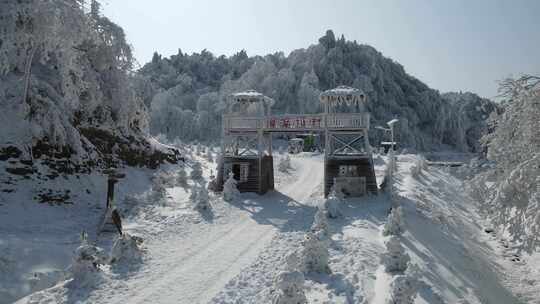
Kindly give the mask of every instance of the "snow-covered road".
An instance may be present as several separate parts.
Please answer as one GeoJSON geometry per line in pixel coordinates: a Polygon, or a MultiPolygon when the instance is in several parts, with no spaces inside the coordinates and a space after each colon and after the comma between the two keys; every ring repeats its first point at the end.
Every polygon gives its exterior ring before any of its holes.
{"type": "Polygon", "coordinates": [[[287,218],[275,216],[284,212],[284,210],[274,210],[288,205],[275,203],[276,199],[292,199],[298,204],[309,204],[308,200],[313,193],[319,190],[323,175],[321,159],[317,158],[305,158],[297,164],[297,173],[279,186],[276,193],[269,194],[251,201],[248,194],[247,204],[238,203],[239,208],[232,210],[229,221],[209,225],[192,237],[179,234],[171,226],[171,231],[165,232],[166,236],[148,244],[151,258],[140,274],[93,294],[89,300],[93,302],[114,303],[207,303],[224,287],[226,283],[254,261],[262,250],[274,236],[279,226],[286,224],[287,218]],[[266,217],[263,221],[259,215],[263,209],[266,217]]]}

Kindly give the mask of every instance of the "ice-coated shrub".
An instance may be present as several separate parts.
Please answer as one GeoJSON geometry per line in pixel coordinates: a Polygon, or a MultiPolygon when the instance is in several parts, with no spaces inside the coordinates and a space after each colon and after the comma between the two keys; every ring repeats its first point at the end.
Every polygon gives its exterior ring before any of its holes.
{"type": "Polygon", "coordinates": [[[400,273],[404,272],[407,268],[410,258],[401,244],[399,238],[393,235],[386,243],[386,250],[382,257],[382,261],[385,267],[386,272],[393,273],[400,273]]]}
{"type": "Polygon", "coordinates": [[[290,158],[288,154],[285,155],[285,156],[281,158],[279,163],[278,166],[278,170],[285,173],[289,171],[291,169],[290,158]]]}
{"type": "Polygon", "coordinates": [[[71,265],[69,271],[72,275],[74,284],[82,286],[92,285],[93,284],[100,280],[100,270],[99,266],[108,263],[108,257],[105,253],[102,248],[96,246],[88,242],[86,233],[81,234],[81,245],[75,250],[75,254],[71,265]]]}
{"type": "Polygon", "coordinates": [[[205,156],[208,161],[210,162],[214,162],[214,158],[211,150],[209,149],[207,149],[205,156]]]}
{"type": "Polygon", "coordinates": [[[238,197],[240,193],[237,188],[237,182],[234,178],[232,173],[230,173],[228,178],[225,182],[224,184],[223,195],[223,199],[228,202],[232,202],[236,200],[238,197]]]}
{"type": "Polygon", "coordinates": [[[142,242],[142,238],[125,233],[116,239],[113,245],[110,256],[110,264],[118,266],[130,266],[142,262],[142,257],[143,253],[140,247],[142,242]]]}
{"type": "Polygon", "coordinates": [[[301,255],[302,259],[302,264],[304,272],[330,273],[330,269],[328,265],[329,258],[328,245],[327,239],[324,237],[323,232],[319,231],[314,233],[312,232],[307,232],[302,243],[303,246],[301,255]]]}
{"type": "Polygon", "coordinates": [[[392,190],[392,186],[394,174],[397,168],[396,165],[394,152],[391,149],[388,155],[388,161],[385,169],[385,173],[383,181],[381,184],[381,189],[387,192],[393,191],[392,190]]]}
{"type": "Polygon", "coordinates": [[[315,233],[316,232],[321,231],[324,237],[329,237],[329,225],[327,217],[328,217],[327,212],[323,209],[318,207],[317,211],[314,216],[314,220],[312,225],[311,227],[311,231],[315,233]]]}
{"type": "Polygon", "coordinates": [[[202,167],[200,163],[198,162],[194,162],[190,176],[193,180],[198,181],[202,180],[203,176],[202,177],[203,172],[202,171],[202,167]]]}
{"type": "Polygon", "coordinates": [[[304,293],[304,276],[301,272],[296,270],[297,271],[284,271],[278,274],[278,275],[274,280],[274,291],[271,295],[271,304],[308,304],[307,299],[304,293]]]}
{"type": "Polygon", "coordinates": [[[413,165],[411,166],[410,170],[411,176],[415,177],[415,178],[419,176],[427,167],[427,162],[425,158],[423,156],[419,155],[415,160],[413,165]]]}
{"type": "Polygon", "coordinates": [[[394,207],[389,214],[386,222],[384,226],[383,235],[387,236],[390,235],[402,235],[400,234],[404,231],[403,218],[403,211],[401,206],[397,206],[399,207],[394,207]]]}
{"type": "Polygon", "coordinates": [[[182,165],[177,172],[176,176],[176,180],[177,184],[183,186],[187,186],[187,174],[183,165],[182,165]]]}
{"type": "Polygon", "coordinates": [[[273,289],[270,295],[272,304],[303,304],[308,302],[304,293],[304,274],[298,270],[299,262],[298,255],[294,252],[287,255],[286,260],[287,265],[286,270],[279,273],[275,278],[273,284],[273,289]]]}
{"type": "Polygon", "coordinates": [[[323,208],[326,212],[329,218],[337,218],[342,215],[339,206],[342,202],[344,195],[341,191],[338,191],[334,185],[331,190],[329,194],[327,199],[325,200],[323,204],[323,208]]]}
{"type": "Polygon", "coordinates": [[[194,196],[193,200],[193,208],[198,211],[201,212],[207,211],[211,209],[211,206],[208,191],[205,187],[195,187],[192,191],[192,196],[194,196]],[[193,193],[197,194],[193,195],[193,193]]]}
{"type": "Polygon", "coordinates": [[[389,296],[387,300],[387,304],[413,304],[417,293],[418,287],[418,283],[417,279],[409,275],[398,275],[394,276],[390,285],[390,292],[389,296]]]}

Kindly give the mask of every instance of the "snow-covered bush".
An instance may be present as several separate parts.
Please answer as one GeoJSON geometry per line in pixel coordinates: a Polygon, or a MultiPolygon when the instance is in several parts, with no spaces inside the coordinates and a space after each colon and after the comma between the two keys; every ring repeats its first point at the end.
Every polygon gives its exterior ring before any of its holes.
{"type": "Polygon", "coordinates": [[[205,187],[199,186],[197,186],[192,189],[192,194],[190,198],[192,199],[194,209],[200,212],[204,212],[212,209],[209,196],[208,191],[205,187]]]}
{"type": "Polygon", "coordinates": [[[341,212],[339,208],[343,201],[344,195],[341,191],[338,191],[334,185],[331,190],[329,194],[327,199],[324,200],[323,204],[323,208],[326,212],[329,218],[337,218],[341,216],[341,212]]]}
{"type": "Polygon", "coordinates": [[[194,162],[190,176],[193,180],[198,181],[199,181],[203,178],[202,173],[203,175],[201,163],[197,162],[194,162]]]}
{"type": "Polygon", "coordinates": [[[227,179],[224,184],[223,195],[224,200],[228,202],[232,202],[235,201],[238,197],[240,193],[238,189],[237,188],[237,182],[234,178],[233,174],[231,173],[227,179]]]}
{"type": "Polygon", "coordinates": [[[330,273],[330,269],[328,265],[329,258],[328,245],[328,241],[321,230],[314,233],[312,232],[307,232],[302,243],[303,247],[301,253],[303,270],[306,272],[326,273],[330,273]]]}
{"type": "Polygon", "coordinates": [[[403,211],[401,206],[396,206],[398,207],[393,207],[387,218],[387,220],[384,226],[383,233],[383,235],[387,236],[390,235],[402,235],[400,234],[404,231],[403,218],[403,211]]]}
{"type": "Polygon", "coordinates": [[[490,119],[490,132],[481,139],[487,148],[487,158],[496,168],[490,168],[489,164],[482,165],[484,171],[475,177],[470,184],[473,193],[479,200],[497,229],[504,230],[521,249],[531,252],[540,246],[538,235],[540,231],[540,172],[540,129],[538,125],[540,118],[540,76],[524,76],[519,79],[507,79],[502,82],[500,89],[506,99],[502,103],[504,110],[499,113],[493,113],[490,119]]]}
{"type": "Polygon", "coordinates": [[[415,160],[413,165],[411,166],[410,171],[412,177],[417,178],[427,167],[427,162],[425,158],[423,156],[419,155],[415,160]]]}
{"type": "Polygon", "coordinates": [[[413,304],[418,290],[418,284],[417,279],[412,276],[408,275],[398,275],[394,276],[390,285],[390,293],[388,298],[386,302],[388,304],[413,304]]]}
{"type": "Polygon", "coordinates": [[[388,192],[393,191],[393,185],[392,187],[394,173],[396,170],[396,163],[395,158],[394,151],[390,150],[388,154],[388,160],[387,165],[385,169],[385,173],[383,183],[382,181],[381,187],[383,190],[388,192]]]}
{"type": "Polygon", "coordinates": [[[206,159],[210,162],[214,162],[214,159],[213,154],[210,148],[208,148],[205,155],[206,159]]]}
{"type": "Polygon", "coordinates": [[[307,299],[304,293],[304,277],[303,273],[299,271],[298,267],[299,263],[298,257],[295,253],[291,253],[286,258],[287,266],[286,270],[281,272],[274,278],[273,289],[270,295],[272,304],[307,304],[307,299]]]}
{"type": "Polygon", "coordinates": [[[181,185],[182,186],[186,186],[187,184],[187,174],[184,166],[182,165],[177,172],[176,179],[177,184],[181,185]]]}
{"type": "Polygon", "coordinates": [[[72,274],[74,283],[80,286],[86,286],[91,285],[97,282],[101,279],[100,274],[100,265],[107,264],[108,258],[103,249],[89,243],[87,237],[86,233],[83,233],[81,237],[81,245],[75,250],[75,254],[71,265],[68,271],[72,274]]]}
{"type": "Polygon", "coordinates": [[[115,267],[121,266],[122,267],[127,266],[131,266],[136,265],[142,262],[142,258],[143,254],[142,250],[140,246],[142,242],[142,238],[136,236],[132,236],[124,232],[122,236],[121,234],[114,242],[110,256],[110,263],[115,267]]]}
{"type": "Polygon", "coordinates": [[[315,233],[319,231],[321,231],[323,236],[327,238],[329,237],[329,225],[327,217],[328,217],[327,212],[321,208],[317,208],[317,210],[315,214],[313,223],[311,227],[311,231],[315,233]]]}
{"type": "Polygon", "coordinates": [[[382,261],[385,267],[386,272],[393,273],[402,273],[407,269],[410,258],[403,247],[398,237],[392,235],[386,242],[386,250],[382,257],[382,261]]]}
{"type": "Polygon", "coordinates": [[[289,171],[291,168],[290,158],[288,154],[285,154],[285,156],[281,158],[279,163],[278,166],[278,170],[285,173],[289,171]]]}

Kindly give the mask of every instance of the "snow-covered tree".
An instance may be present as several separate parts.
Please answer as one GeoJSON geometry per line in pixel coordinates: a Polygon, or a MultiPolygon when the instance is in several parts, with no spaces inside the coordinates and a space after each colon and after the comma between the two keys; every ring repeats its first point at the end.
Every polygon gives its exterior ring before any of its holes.
{"type": "Polygon", "coordinates": [[[323,208],[328,216],[328,217],[333,218],[337,218],[342,215],[341,214],[340,207],[339,207],[342,203],[343,202],[344,194],[340,191],[336,189],[335,185],[334,185],[331,190],[329,194],[327,199],[324,200],[323,204],[323,208]]]}
{"type": "Polygon", "coordinates": [[[100,265],[107,264],[108,258],[103,249],[92,244],[90,244],[87,238],[87,235],[84,231],[81,236],[81,245],[75,250],[75,254],[69,270],[73,277],[73,282],[79,286],[88,286],[92,285],[100,280],[100,265]]]}
{"type": "Polygon", "coordinates": [[[400,273],[404,272],[407,268],[410,258],[403,247],[398,237],[392,236],[385,243],[386,247],[386,251],[382,256],[382,261],[385,267],[385,270],[390,273],[400,273]]]}
{"type": "Polygon", "coordinates": [[[210,162],[214,162],[214,159],[213,154],[210,148],[208,148],[206,152],[206,156],[205,154],[207,160],[210,162]]]}
{"type": "Polygon", "coordinates": [[[237,182],[232,173],[230,173],[228,178],[227,179],[224,184],[223,195],[223,199],[228,202],[232,202],[236,200],[238,197],[240,193],[237,188],[237,182]]]}
{"type": "Polygon", "coordinates": [[[415,160],[413,165],[411,166],[410,171],[412,177],[417,178],[423,171],[427,169],[427,162],[425,158],[421,155],[419,155],[415,160]]]}
{"type": "Polygon", "coordinates": [[[328,265],[329,258],[328,245],[328,241],[321,230],[314,233],[312,232],[307,232],[302,243],[303,246],[301,254],[303,263],[303,269],[305,272],[330,273],[330,269],[328,265]]]}
{"type": "Polygon", "coordinates": [[[327,238],[330,236],[328,219],[326,218],[328,217],[327,213],[324,209],[320,208],[317,208],[317,210],[315,214],[313,223],[311,227],[311,231],[314,233],[321,231],[323,236],[327,238]]]}
{"type": "Polygon", "coordinates": [[[183,165],[180,167],[177,172],[176,181],[179,185],[184,186],[188,185],[187,184],[187,174],[185,169],[183,165]]]}
{"type": "Polygon", "coordinates": [[[281,158],[279,163],[278,166],[278,170],[285,173],[289,171],[291,168],[290,158],[288,154],[285,154],[285,156],[281,158]]]}
{"type": "Polygon", "coordinates": [[[389,235],[393,235],[397,236],[401,234],[404,230],[403,219],[403,211],[401,206],[396,206],[398,207],[393,207],[387,218],[387,220],[384,226],[383,235],[387,236],[389,235]]]}
{"type": "Polygon", "coordinates": [[[190,174],[190,176],[193,180],[198,181],[202,180],[203,176],[202,177],[203,172],[202,171],[202,167],[200,163],[198,162],[194,162],[192,166],[192,170],[190,174]]]}
{"type": "Polygon", "coordinates": [[[272,304],[307,304],[307,300],[304,291],[304,277],[303,273],[299,271],[298,267],[300,262],[297,254],[294,252],[287,255],[286,260],[287,265],[286,270],[282,271],[274,278],[273,289],[270,295],[272,304]]]}
{"type": "Polygon", "coordinates": [[[470,185],[476,197],[480,200],[495,226],[507,233],[520,248],[530,252],[535,250],[540,244],[538,237],[540,230],[540,169],[540,129],[537,124],[540,119],[540,77],[532,76],[524,76],[518,79],[506,79],[501,84],[501,90],[504,94],[503,113],[493,114],[490,120],[490,132],[482,139],[487,148],[487,159],[495,164],[495,168],[489,168],[475,177],[470,185]],[[490,188],[486,187],[486,181],[493,185],[490,188]]]}
{"type": "Polygon", "coordinates": [[[143,254],[140,244],[142,243],[142,238],[124,233],[116,239],[113,245],[110,256],[109,260],[112,265],[116,267],[121,267],[132,266],[141,263],[143,254]]]}
{"type": "Polygon", "coordinates": [[[194,209],[200,212],[204,212],[212,209],[209,196],[208,191],[205,187],[197,186],[192,189],[192,195],[191,197],[194,205],[193,206],[194,209]]]}
{"type": "Polygon", "coordinates": [[[388,304],[413,304],[418,290],[418,284],[417,279],[409,275],[397,275],[392,278],[392,282],[390,284],[390,293],[386,302],[388,304]]]}

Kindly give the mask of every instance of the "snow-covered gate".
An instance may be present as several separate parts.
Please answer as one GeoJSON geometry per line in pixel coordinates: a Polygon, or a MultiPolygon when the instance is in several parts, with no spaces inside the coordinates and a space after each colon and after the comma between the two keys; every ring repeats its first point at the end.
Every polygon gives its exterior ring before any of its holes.
{"type": "Polygon", "coordinates": [[[326,197],[334,184],[345,193],[351,196],[358,196],[367,192],[378,193],[368,135],[370,115],[364,110],[365,95],[359,90],[343,86],[324,92],[319,96],[324,108],[323,114],[284,115],[271,115],[272,99],[254,91],[241,92],[231,95],[226,113],[223,117],[222,159],[218,169],[218,187],[221,191],[225,180],[230,173],[238,180],[238,189],[243,192],[254,192],[262,194],[274,188],[272,145],[272,133],[291,133],[320,132],[325,134],[325,157],[324,192],[326,197]]]}

